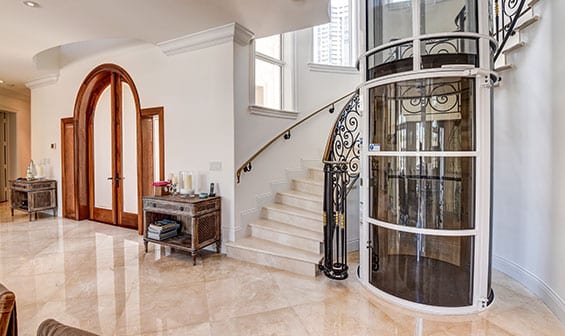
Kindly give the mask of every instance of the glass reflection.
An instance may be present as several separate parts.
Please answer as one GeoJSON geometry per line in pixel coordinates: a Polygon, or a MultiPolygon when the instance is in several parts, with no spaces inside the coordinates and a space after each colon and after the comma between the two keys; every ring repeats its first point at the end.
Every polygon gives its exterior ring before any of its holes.
{"type": "Polygon", "coordinates": [[[446,307],[456,307],[472,305],[473,250],[474,240],[473,236],[454,237],[426,235],[390,230],[382,227],[372,226],[371,231],[372,253],[370,260],[370,270],[369,280],[372,285],[389,294],[418,303],[446,307]]]}
{"type": "Polygon", "coordinates": [[[401,39],[409,37],[413,35],[412,24],[412,0],[367,0],[367,51],[378,46],[401,39]]]}
{"type": "Polygon", "coordinates": [[[415,80],[399,82],[372,88],[369,92],[370,103],[369,124],[369,143],[378,145],[382,151],[470,151],[475,149],[475,125],[474,79],[468,78],[437,78],[415,80]]]}
{"type": "Polygon", "coordinates": [[[421,7],[420,30],[421,34],[427,34],[447,32],[477,32],[476,0],[421,0],[421,7]]]}
{"type": "Polygon", "coordinates": [[[474,158],[450,157],[382,157],[372,156],[370,160],[369,211],[371,218],[388,223],[412,227],[446,230],[474,229],[474,158]]]}
{"type": "Polygon", "coordinates": [[[478,48],[478,40],[474,38],[441,38],[439,39],[426,39],[421,41],[422,65],[422,69],[435,68],[439,68],[444,65],[461,64],[469,64],[478,67],[479,65],[478,48]]]}

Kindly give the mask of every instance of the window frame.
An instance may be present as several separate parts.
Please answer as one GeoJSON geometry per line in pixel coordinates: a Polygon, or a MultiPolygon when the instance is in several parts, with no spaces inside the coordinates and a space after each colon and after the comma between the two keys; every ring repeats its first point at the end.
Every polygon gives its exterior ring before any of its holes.
{"type": "Polygon", "coordinates": [[[280,36],[280,59],[256,51],[256,39],[252,39],[250,51],[250,100],[249,111],[253,114],[288,119],[296,119],[299,113],[295,111],[297,94],[295,81],[296,75],[296,70],[294,64],[296,64],[295,56],[296,47],[295,45],[296,41],[293,33],[281,33],[280,36]],[[257,104],[255,95],[256,85],[256,60],[260,60],[280,67],[280,100],[281,104],[280,108],[273,108],[257,104]]]}

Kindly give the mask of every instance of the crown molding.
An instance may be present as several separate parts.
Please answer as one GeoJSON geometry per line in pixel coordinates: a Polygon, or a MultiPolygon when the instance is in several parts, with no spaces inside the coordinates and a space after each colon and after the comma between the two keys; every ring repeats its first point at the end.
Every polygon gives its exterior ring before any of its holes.
{"type": "Polygon", "coordinates": [[[243,46],[248,45],[254,36],[253,32],[237,23],[232,23],[216,27],[206,30],[166,41],[160,42],[156,44],[165,55],[170,56],[192,51],[202,49],[232,41],[243,46]]]}
{"type": "Polygon", "coordinates": [[[58,81],[59,75],[59,73],[55,73],[53,74],[49,74],[34,80],[29,81],[24,83],[25,86],[32,90],[38,88],[54,84],[58,81]]]}

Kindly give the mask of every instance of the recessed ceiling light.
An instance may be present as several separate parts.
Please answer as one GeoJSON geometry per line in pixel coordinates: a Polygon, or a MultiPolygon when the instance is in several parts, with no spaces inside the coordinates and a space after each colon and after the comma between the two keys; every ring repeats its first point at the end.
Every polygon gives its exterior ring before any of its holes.
{"type": "Polygon", "coordinates": [[[36,8],[40,7],[39,3],[32,1],[23,1],[23,4],[27,6],[32,8],[36,8]]]}
{"type": "Polygon", "coordinates": [[[3,79],[2,81],[0,78],[0,84],[4,84],[5,83],[3,79]]]}

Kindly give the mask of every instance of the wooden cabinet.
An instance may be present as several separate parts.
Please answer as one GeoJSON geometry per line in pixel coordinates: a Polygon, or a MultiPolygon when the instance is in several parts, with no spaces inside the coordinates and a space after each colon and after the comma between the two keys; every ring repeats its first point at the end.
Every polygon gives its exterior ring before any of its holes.
{"type": "Polygon", "coordinates": [[[198,250],[215,243],[217,252],[220,253],[221,245],[221,197],[211,197],[204,199],[199,199],[198,197],[186,198],[178,196],[145,196],[143,200],[144,237],[145,251],[147,252],[149,242],[190,252],[193,258],[193,264],[196,264],[196,255],[198,250]],[[168,218],[177,221],[180,225],[177,236],[162,240],[157,240],[148,238],[148,225],[163,218],[168,218]]]}
{"type": "Polygon", "coordinates": [[[29,181],[25,180],[9,180],[11,201],[11,215],[14,216],[14,210],[24,211],[28,213],[30,221],[32,220],[32,214],[35,214],[35,218],[37,219],[37,211],[52,210],[54,216],[57,216],[57,182],[54,180],[38,179],[29,181]]]}

